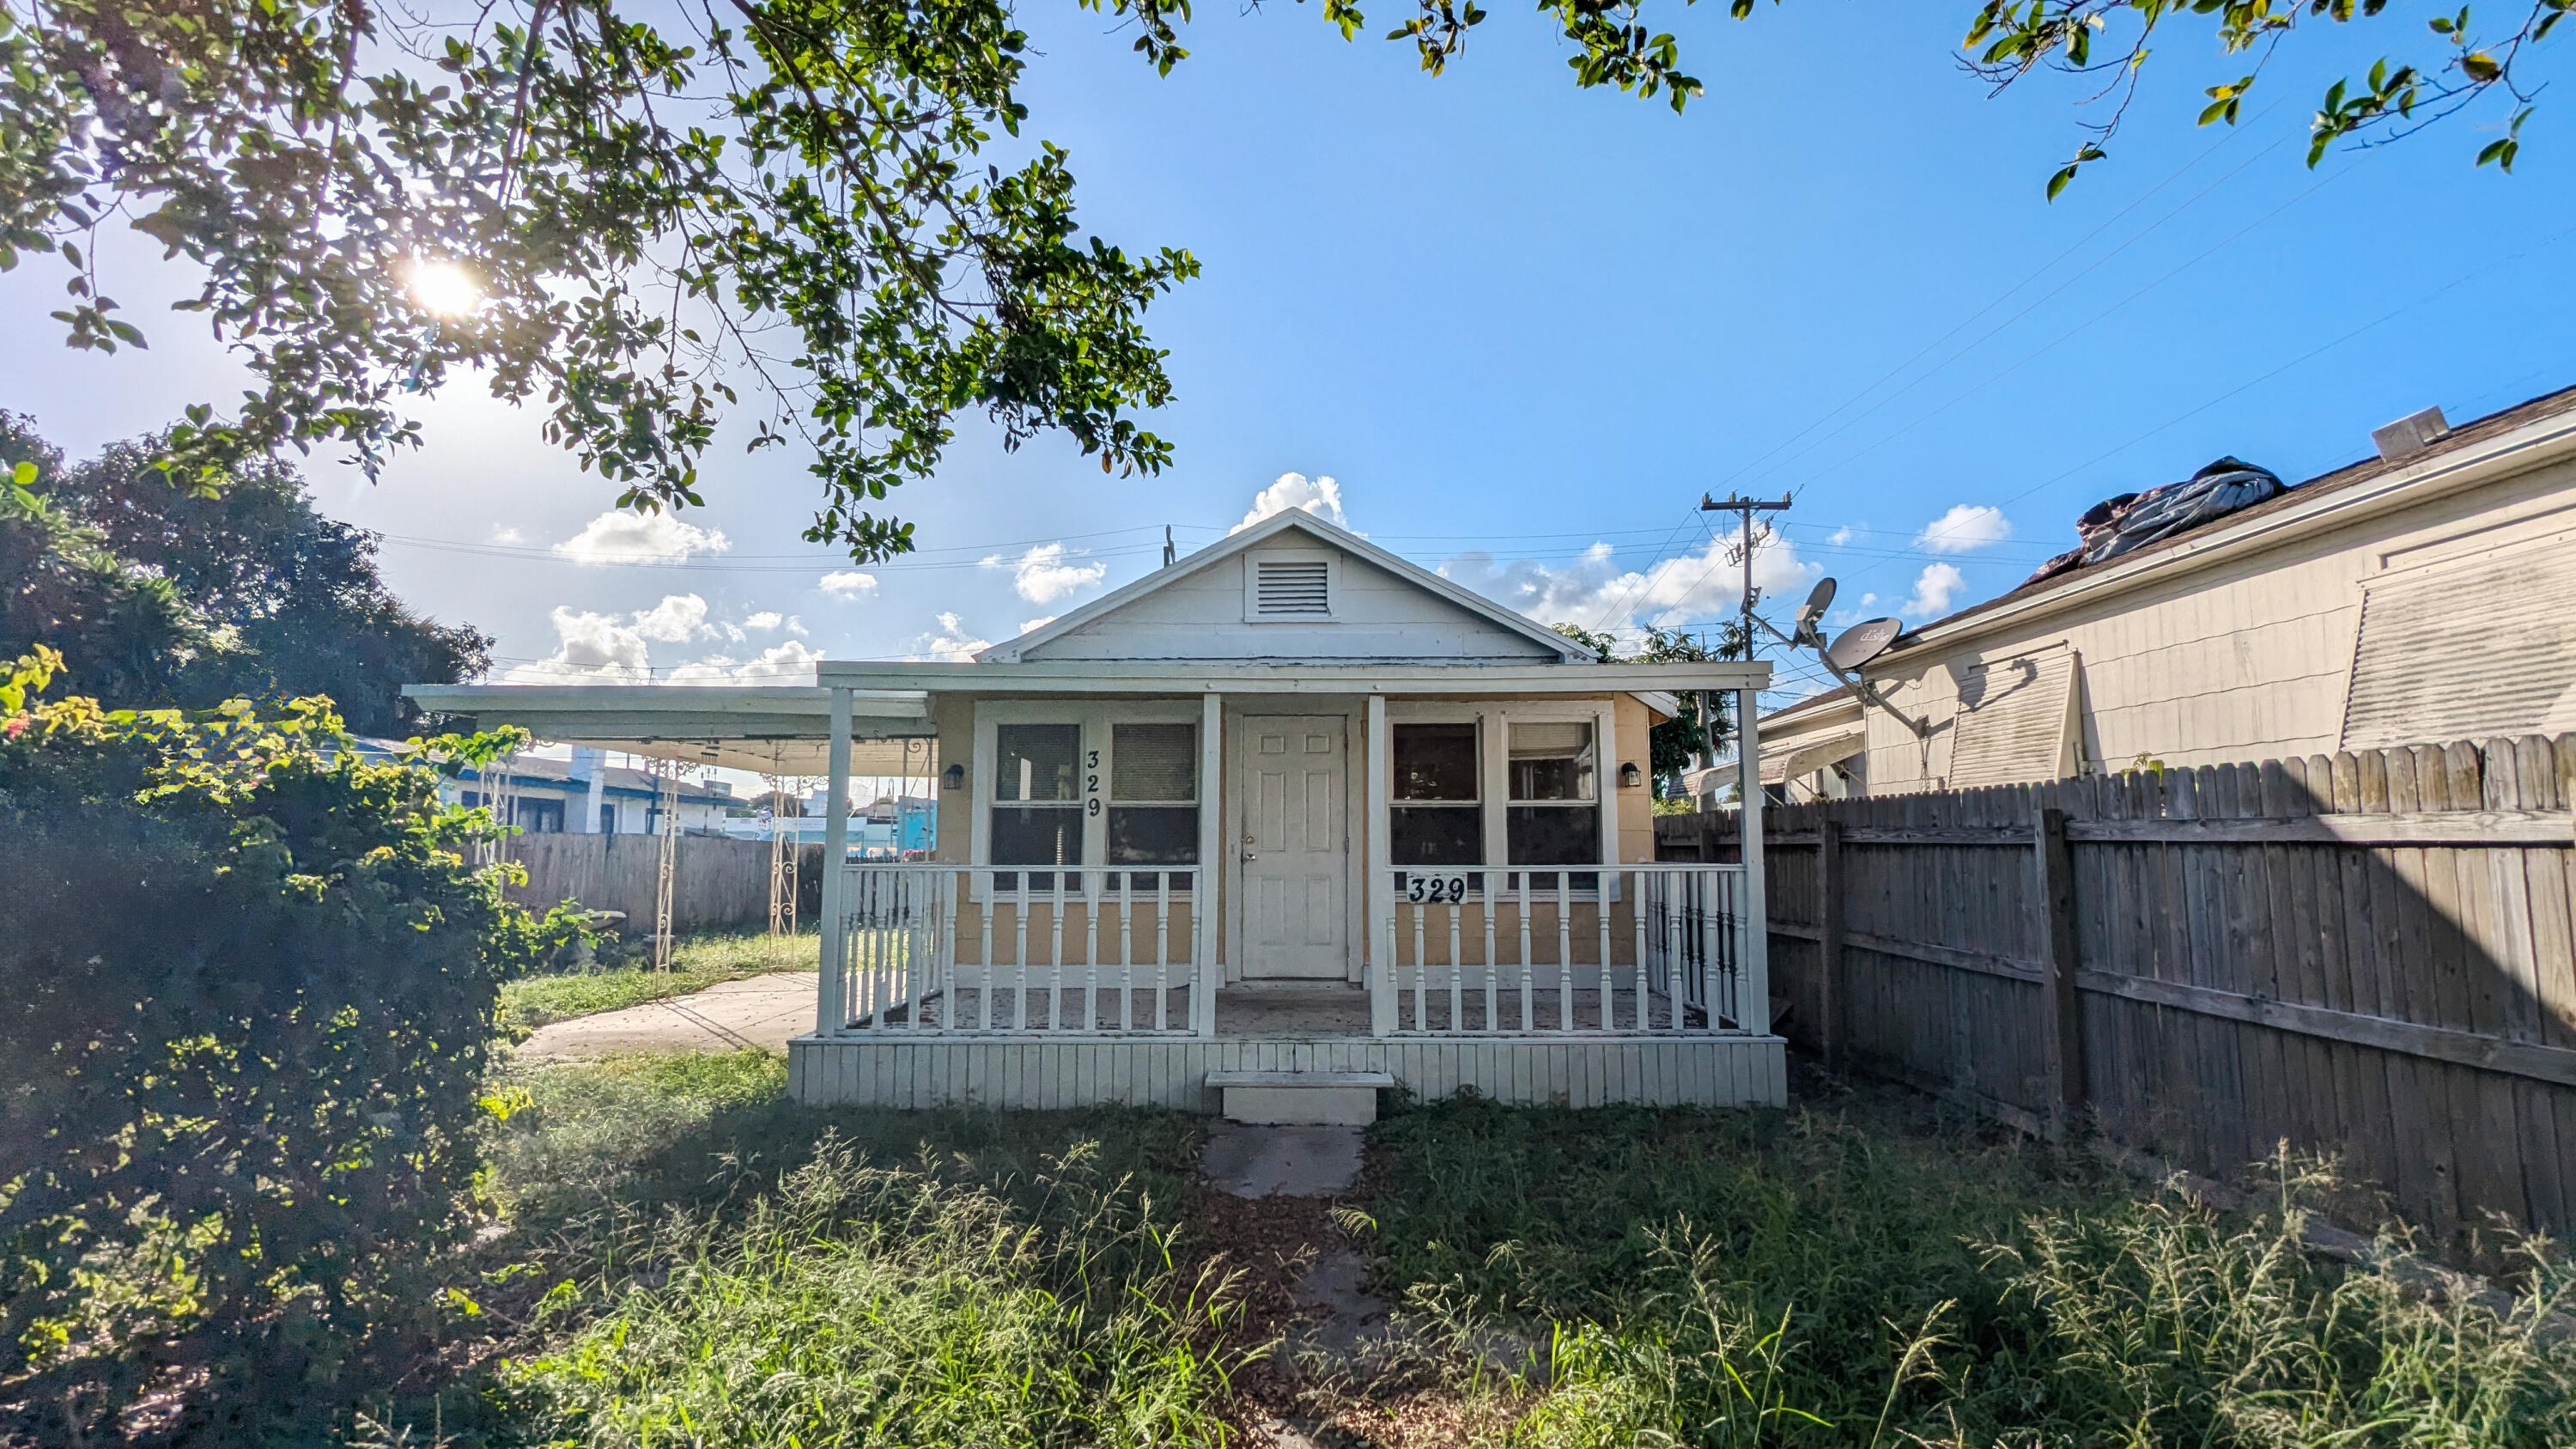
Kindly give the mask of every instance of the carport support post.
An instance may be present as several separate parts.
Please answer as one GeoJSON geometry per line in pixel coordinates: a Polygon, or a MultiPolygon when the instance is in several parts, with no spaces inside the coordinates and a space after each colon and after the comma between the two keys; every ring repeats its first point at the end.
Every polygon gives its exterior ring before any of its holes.
{"type": "Polygon", "coordinates": [[[826,823],[821,891],[820,984],[818,994],[817,1034],[835,1035],[847,1024],[843,998],[843,956],[846,940],[843,897],[845,889],[852,690],[835,686],[830,694],[826,823]]]}
{"type": "Polygon", "coordinates": [[[1760,780],[1758,729],[1759,690],[1747,687],[1737,691],[1739,742],[1739,836],[1744,888],[1743,990],[1747,999],[1739,1004],[1739,1018],[1748,1028],[1766,1034],[1771,1028],[1767,957],[1767,889],[1763,855],[1763,793],[1760,780]]]}

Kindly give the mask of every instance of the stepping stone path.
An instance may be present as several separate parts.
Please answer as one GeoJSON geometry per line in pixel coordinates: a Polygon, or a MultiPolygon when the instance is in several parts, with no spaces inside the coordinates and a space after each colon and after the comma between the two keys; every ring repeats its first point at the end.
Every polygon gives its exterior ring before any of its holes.
{"type": "MultiPolygon", "coordinates": [[[[1282,1353],[1303,1371],[1313,1367],[1328,1375],[1343,1369],[1359,1369],[1385,1331],[1389,1305],[1366,1290],[1367,1263],[1330,1228],[1325,1201],[1353,1188],[1362,1167],[1364,1130],[1354,1126],[1220,1124],[1210,1130],[1200,1163],[1201,1175],[1215,1191],[1240,1199],[1289,1199],[1312,1209],[1309,1233],[1314,1253],[1288,1291],[1301,1317],[1282,1353]]],[[[1273,1417],[1256,1426],[1275,1449],[1322,1449],[1321,1426],[1273,1417]]]]}

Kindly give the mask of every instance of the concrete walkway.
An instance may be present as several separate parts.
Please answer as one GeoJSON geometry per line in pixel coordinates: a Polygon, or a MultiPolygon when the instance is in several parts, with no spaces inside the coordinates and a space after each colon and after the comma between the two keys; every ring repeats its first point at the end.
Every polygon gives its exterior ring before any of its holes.
{"type": "Polygon", "coordinates": [[[517,1049],[522,1060],[559,1060],[596,1057],[613,1053],[731,1051],[754,1046],[782,1052],[790,1038],[813,1030],[819,978],[815,972],[779,972],[723,983],[693,994],[548,1024],[517,1049]]]}

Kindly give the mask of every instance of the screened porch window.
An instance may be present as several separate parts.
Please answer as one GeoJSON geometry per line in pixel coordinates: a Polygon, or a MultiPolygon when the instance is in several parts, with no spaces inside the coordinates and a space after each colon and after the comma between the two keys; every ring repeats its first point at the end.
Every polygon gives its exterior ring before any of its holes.
{"type": "MultiPolygon", "coordinates": [[[[1601,824],[1595,727],[1591,722],[1545,723],[1508,723],[1506,831],[1509,863],[1532,865],[1593,865],[1600,864],[1601,824]]],[[[1580,889],[1597,887],[1597,873],[1577,874],[1571,883],[1580,889]]],[[[1554,889],[1555,875],[1533,873],[1532,886],[1554,889]]]]}
{"type": "MultiPolygon", "coordinates": [[[[1122,723],[1111,726],[1110,780],[1105,861],[1112,866],[1158,865],[1183,866],[1199,863],[1199,726],[1187,723],[1122,723]]],[[[1128,886],[1138,890],[1155,890],[1161,882],[1160,872],[1129,872],[1128,886]]],[[[1175,889],[1187,888],[1189,876],[1174,876],[1171,883],[1175,889]]],[[[1107,884],[1116,889],[1121,882],[1113,873],[1107,884]]]]}
{"type": "Polygon", "coordinates": [[[1476,723],[1399,723],[1391,726],[1392,799],[1390,803],[1390,863],[1397,866],[1482,864],[1484,857],[1484,826],[1476,723]]]}
{"type": "MultiPolygon", "coordinates": [[[[990,834],[990,862],[995,865],[1081,865],[1083,858],[1083,824],[1080,783],[1081,728],[1077,724],[1002,724],[996,731],[996,765],[990,834]]],[[[1053,890],[1057,883],[1054,871],[1029,871],[1028,889],[1053,890]]],[[[1004,891],[1020,889],[1018,872],[997,873],[994,887],[1004,891]]]]}

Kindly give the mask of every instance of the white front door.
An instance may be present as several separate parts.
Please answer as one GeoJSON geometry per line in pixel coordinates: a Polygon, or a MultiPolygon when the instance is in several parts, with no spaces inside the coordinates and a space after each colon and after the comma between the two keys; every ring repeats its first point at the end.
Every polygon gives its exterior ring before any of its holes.
{"type": "Polygon", "coordinates": [[[1346,720],[1340,716],[1247,716],[1242,719],[1243,825],[1238,845],[1244,903],[1241,975],[1247,979],[1342,978],[1346,973],[1348,864],[1346,720]]]}

